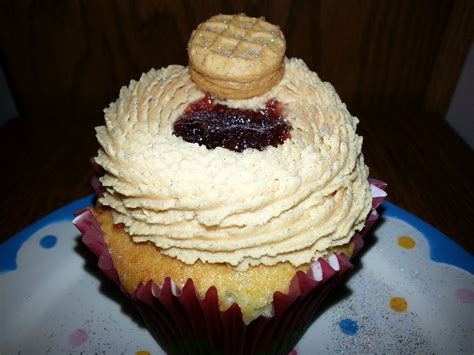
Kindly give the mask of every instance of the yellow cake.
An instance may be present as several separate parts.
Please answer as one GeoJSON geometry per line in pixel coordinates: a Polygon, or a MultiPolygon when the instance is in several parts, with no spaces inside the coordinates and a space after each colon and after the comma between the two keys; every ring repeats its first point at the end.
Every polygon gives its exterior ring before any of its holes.
{"type": "MultiPolygon", "coordinates": [[[[200,297],[203,298],[208,289],[214,285],[218,293],[219,306],[224,312],[232,303],[237,303],[242,310],[243,318],[247,323],[261,315],[271,316],[272,312],[273,293],[279,291],[286,294],[292,279],[298,270],[308,272],[310,264],[304,264],[296,267],[287,262],[271,266],[260,265],[252,267],[244,271],[239,271],[223,263],[215,264],[204,263],[199,261],[190,265],[184,263],[177,259],[161,254],[157,248],[151,243],[134,243],[129,235],[119,226],[113,224],[111,212],[106,209],[98,207],[94,211],[95,216],[100,224],[115,267],[120,277],[121,284],[129,294],[133,294],[138,285],[153,280],[158,284],[163,284],[165,278],[170,277],[177,286],[182,287],[188,279],[192,279],[200,297]]],[[[351,242],[345,245],[333,248],[327,255],[337,252],[350,257],[355,246],[351,242]]]]}

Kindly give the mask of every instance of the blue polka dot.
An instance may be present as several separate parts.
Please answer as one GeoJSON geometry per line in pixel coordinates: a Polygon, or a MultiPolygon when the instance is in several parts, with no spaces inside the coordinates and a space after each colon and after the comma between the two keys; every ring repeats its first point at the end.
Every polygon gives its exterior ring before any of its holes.
{"type": "Polygon", "coordinates": [[[52,235],[47,235],[40,240],[40,246],[46,249],[49,249],[55,246],[57,242],[57,237],[52,235]]]}
{"type": "Polygon", "coordinates": [[[351,335],[351,336],[356,334],[359,328],[357,322],[351,319],[347,318],[340,321],[339,324],[340,329],[344,334],[351,335]]]}

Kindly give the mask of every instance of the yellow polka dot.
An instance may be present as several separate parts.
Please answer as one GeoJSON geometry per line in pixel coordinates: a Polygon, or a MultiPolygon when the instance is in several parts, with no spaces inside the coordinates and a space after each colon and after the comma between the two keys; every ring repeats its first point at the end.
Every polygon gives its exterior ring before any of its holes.
{"type": "Polygon", "coordinates": [[[398,239],[398,245],[403,248],[407,249],[411,249],[415,247],[416,243],[411,237],[407,236],[400,236],[398,239]]]}
{"type": "Polygon", "coordinates": [[[146,351],[138,351],[134,354],[137,355],[150,355],[150,352],[146,351]]]}
{"type": "Polygon", "coordinates": [[[390,301],[390,308],[395,311],[398,312],[404,312],[407,310],[408,306],[408,304],[404,297],[392,297],[390,301]]]}

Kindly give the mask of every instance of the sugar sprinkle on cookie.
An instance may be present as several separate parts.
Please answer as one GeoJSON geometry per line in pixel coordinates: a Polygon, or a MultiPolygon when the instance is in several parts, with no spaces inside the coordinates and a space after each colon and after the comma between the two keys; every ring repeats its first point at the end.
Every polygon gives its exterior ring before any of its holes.
{"type": "Polygon", "coordinates": [[[203,90],[221,99],[244,99],[260,95],[270,89],[280,81],[284,73],[284,58],[286,47],[286,42],[284,36],[279,27],[269,23],[262,18],[253,18],[240,13],[239,15],[217,15],[200,24],[193,32],[188,44],[189,68],[192,80],[203,90]]]}

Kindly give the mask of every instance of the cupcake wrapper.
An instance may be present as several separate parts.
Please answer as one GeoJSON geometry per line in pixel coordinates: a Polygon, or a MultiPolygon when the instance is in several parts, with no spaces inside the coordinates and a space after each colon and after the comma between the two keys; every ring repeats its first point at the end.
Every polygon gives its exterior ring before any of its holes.
{"type": "MultiPolygon", "coordinates": [[[[133,295],[127,295],[136,306],[152,334],[166,352],[172,354],[288,354],[317,316],[320,304],[328,293],[353,266],[344,255],[334,254],[327,259],[321,258],[313,264],[308,272],[298,271],[291,282],[288,294],[275,292],[273,298],[273,316],[269,317],[261,316],[248,324],[244,323],[240,308],[236,303],[225,311],[219,311],[217,290],[212,286],[201,300],[192,282],[189,278],[184,287],[180,288],[168,277],[161,286],[151,280],[138,286],[133,295]]],[[[73,222],[83,235],[83,242],[99,259],[99,267],[105,274],[122,288],[110,254],[106,245],[100,225],[89,209],[79,210],[73,222]]],[[[382,202],[386,195],[384,191],[385,183],[371,179],[373,206],[363,230],[354,234],[355,247],[354,255],[358,253],[363,245],[363,237],[379,216],[375,210],[382,202]]]]}
{"type": "Polygon", "coordinates": [[[120,284],[119,278],[116,269],[114,268],[112,258],[107,248],[100,225],[88,208],[77,212],[73,223],[81,233],[83,242],[98,258],[98,266],[109,278],[117,284],[120,284]]]}

